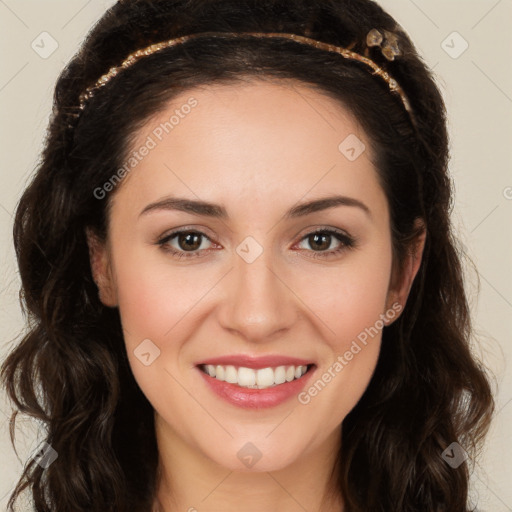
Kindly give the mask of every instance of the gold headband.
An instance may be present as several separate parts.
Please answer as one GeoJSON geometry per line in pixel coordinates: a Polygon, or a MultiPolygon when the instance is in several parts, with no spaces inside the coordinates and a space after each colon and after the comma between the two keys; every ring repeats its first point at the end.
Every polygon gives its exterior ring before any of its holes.
{"type": "MultiPolygon", "coordinates": [[[[414,118],[411,106],[406,95],[395,79],[369,58],[352,51],[348,48],[341,47],[302,36],[290,33],[235,32],[202,32],[183,36],[151,45],[143,49],[138,50],[132,53],[123,61],[121,65],[110,68],[108,72],[100,77],[94,84],[86,89],[79,97],[80,102],[79,107],[83,111],[88,100],[94,95],[94,91],[104,86],[122,70],[131,66],[140,59],[153,54],[163,49],[203,36],[223,36],[238,37],[242,36],[286,38],[324,50],[337,53],[348,59],[359,61],[371,68],[372,74],[381,77],[387,84],[392,93],[398,94],[414,125],[414,118]]],[[[381,50],[386,59],[393,61],[396,55],[401,55],[396,36],[384,30],[386,38],[382,48],[384,37],[377,29],[372,29],[368,34],[366,40],[367,47],[374,46],[381,46],[381,50]]]]}

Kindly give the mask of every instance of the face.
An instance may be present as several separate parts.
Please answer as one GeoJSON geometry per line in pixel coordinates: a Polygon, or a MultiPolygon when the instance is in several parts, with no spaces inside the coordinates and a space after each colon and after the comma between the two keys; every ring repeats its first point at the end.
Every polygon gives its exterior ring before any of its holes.
{"type": "Polygon", "coordinates": [[[383,326],[398,317],[420,261],[411,261],[400,289],[391,289],[392,252],[388,205],[374,168],[368,139],[349,112],[334,100],[299,84],[253,82],[241,85],[220,85],[190,90],[178,97],[139,131],[130,151],[138,153],[137,161],[113,194],[107,245],[92,250],[92,264],[104,304],[119,307],[129,361],[135,378],[156,411],[157,427],[175,444],[229,469],[250,470],[247,456],[261,457],[254,466],[259,472],[283,468],[337,441],[340,424],[362,395],[376,366],[383,326]]]}

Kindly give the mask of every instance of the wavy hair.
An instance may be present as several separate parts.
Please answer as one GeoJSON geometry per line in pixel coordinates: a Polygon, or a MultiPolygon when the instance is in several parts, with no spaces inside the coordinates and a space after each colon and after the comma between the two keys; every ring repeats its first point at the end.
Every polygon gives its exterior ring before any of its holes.
{"type": "Polygon", "coordinates": [[[449,148],[444,101],[433,77],[404,30],[379,5],[369,0],[124,0],[109,9],[93,27],[80,48],[58,78],[43,154],[33,177],[17,205],[14,224],[14,243],[21,280],[21,303],[30,323],[2,365],[2,380],[18,412],[39,419],[47,428],[46,441],[61,455],[46,469],[29,459],[8,504],[10,511],[23,492],[30,492],[36,512],[149,512],[155,494],[158,459],[152,407],[137,385],[128,364],[118,310],[102,305],[92,276],[85,230],[89,228],[104,240],[108,231],[108,208],[113,192],[101,201],[93,193],[121,167],[137,129],[176,95],[194,87],[251,80],[292,80],[305,84],[341,103],[352,112],[370,139],[379,179],[389,202],[394,268],[399,276],[404,258],[420,235],[414,220],[423,218],[428,232],[422,262],[402,315],[384,330],[378,365],[363,396],[341,425],[341,450],[332,473],[335,489],[342,494],[347,512],[468,512],[469,460],[454,470],[440,455],[454,441],[475,458],[491,421],[494,403],[488,374],[472,352],[473,332],[461,264],[465,254],[451,227],[452,183],[448,172],[449,148]],[[150,44],[191,33],[210,31],[249,31],[290,32],[364,52],[367,33],[374,28],[397,33],[404,55],[388,63],[378,48],[370,48],[370,57],[398,80],[408,97],[418,124],[414,127],[398,98],[361,63],[289,40],[195,39],[142,59],[95,93],[80,116],[76,116],[80,93],[128,55],[150,44]]]}

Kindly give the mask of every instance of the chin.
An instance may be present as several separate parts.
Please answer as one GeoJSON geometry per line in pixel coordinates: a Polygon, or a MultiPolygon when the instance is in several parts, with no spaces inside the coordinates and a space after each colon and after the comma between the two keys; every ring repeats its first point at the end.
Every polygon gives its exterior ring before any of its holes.
{"type": "Polygon", "coordinates": [[[278,471],[287,467],[295,463],[307,446],[300,446],[295,443],[284,446],[280,440],[271,441],[267,438],[254,436],[252,442],[246,435],[243,439],[230,439],[230,442],[220,450],[213,453],[205,453],[206,456],[222,467],[231,471],[253,473],[278,471]]]}

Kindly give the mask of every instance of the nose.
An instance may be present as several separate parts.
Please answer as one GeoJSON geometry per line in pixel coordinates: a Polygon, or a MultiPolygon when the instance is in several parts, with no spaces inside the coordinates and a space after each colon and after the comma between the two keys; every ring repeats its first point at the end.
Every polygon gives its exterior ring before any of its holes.
{"type": "Polygon", "coordinates": [[[252,262],[247,261],[235,252],[233,256],[233,267],[224,280],[223,291],[218,310],[218,318],[221,326],[228,331],[253,343],[260,343],[269,341],[289,330],[296,321],[299,301],[287,281],[283,266],[279,264],[275,256],[270,249],[266,249],[252,262]]]}

